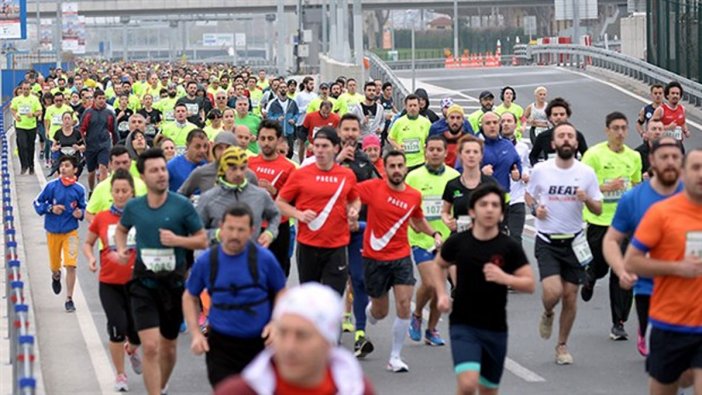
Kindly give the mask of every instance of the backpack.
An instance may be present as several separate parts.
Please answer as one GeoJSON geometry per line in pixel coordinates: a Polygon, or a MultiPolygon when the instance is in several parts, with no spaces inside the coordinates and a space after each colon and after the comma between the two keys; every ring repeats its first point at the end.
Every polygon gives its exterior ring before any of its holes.
{"type": "Polygon", "coordinates": [[[217,277],[219,264],[218,253],[218,245],[210,247],[210,268],[209,285],[207,288],[208,292],[212,298],[212,308],[216,308],[222,310],[242,310],[252,315],[257,314],[253,307],[267,302],[271,304],[271,310],[275,296],[268,288],[260,284],[258,266],[258,252],[256,246],[252,241],[247,242],[248,248],[247,265],[252,278],[253,282],[249,284],[239,285],[233,284],[223,287],[215,287],[215,281],[217,277]],[[258,288],[266,291],[266,296],[258,300],[252,302],[232,304],[226,303],[215,303],[213,295],[217,292],[226,292],[236,294],[242,290],[250,288],[258,288]]]}

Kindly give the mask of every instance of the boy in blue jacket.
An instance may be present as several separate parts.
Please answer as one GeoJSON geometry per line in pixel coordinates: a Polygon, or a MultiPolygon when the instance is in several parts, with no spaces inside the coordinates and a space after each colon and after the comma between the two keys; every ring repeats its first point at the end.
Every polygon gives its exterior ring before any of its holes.
{"type": "Polygon", "coordinates": [[[64,156],[59,159],[59,177],[47,183],[33,203],[35,209],[38,214],[45,216],[44,227],[47,233],[47,242],[49,251],[50,267],[52,274],[52,287],[55,294],[61,294],[61,265],[66,269],[66,297],[65,308],[67,312],[75,312],[75,306],[72,299],[76,276],[76,268],[79,246],[78,221],[83,219],[86,206],[86,192],[84,186],[77,182],[76,173],[78,164],[76,158],[71,156],[64,156]]]}

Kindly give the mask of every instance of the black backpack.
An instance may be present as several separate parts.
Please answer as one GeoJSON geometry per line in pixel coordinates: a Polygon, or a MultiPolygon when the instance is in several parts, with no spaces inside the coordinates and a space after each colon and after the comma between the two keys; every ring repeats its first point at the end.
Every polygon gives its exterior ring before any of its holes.
{"type": "Polygon", "coordinates": [[[252,315],[257,314],[253,307],[267,302],[273,305],[275,294],[266,287],[260,284],[258,266],[258,254],[256,245],[250,241],[248,243],[248,255],[247,259],[249,271],[254,281],[249,284],[239,285],[233,284],[223,287],[215,287],[215,281],[217,277],[219,264],[218,255],[218,245],[210,247],[210,271],[208,292],[212,298],[212,308],[216,308],[222,310],[242,310],[252,315]],[[266,294],[266,296],[258,300],[252,302],[235,304],[221,303],[215,303],[213,295],[217,292],[226,292],[236,294],[241,291],[250,288],[258,288],[263,290],[266,294]]]}

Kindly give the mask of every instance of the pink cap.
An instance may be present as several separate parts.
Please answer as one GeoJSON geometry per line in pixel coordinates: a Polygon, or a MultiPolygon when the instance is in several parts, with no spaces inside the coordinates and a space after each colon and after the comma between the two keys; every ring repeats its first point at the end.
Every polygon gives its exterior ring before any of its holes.
{"type": "Polygon", "coordinates": [[[362,149],[365,150],[366,148],[374,146],[380,148],[380,140],[378,136],[374,134],[370,134],[365,136],[362,140],[362,149]]]}

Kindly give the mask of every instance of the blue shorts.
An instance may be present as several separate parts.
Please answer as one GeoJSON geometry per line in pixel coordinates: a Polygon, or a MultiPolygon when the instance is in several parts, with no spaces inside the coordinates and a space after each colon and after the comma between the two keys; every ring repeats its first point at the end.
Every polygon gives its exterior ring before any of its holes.
{"type": "Polygon", "coordinates": [[[449,328],[451,343],[451,350],[454,363],[454,368],[456,375],[469,371],[480,372],[479,384],[487,388],[498,388],[503,371],[507,350],[507,332],[499,332],[481,329],[462,324],[452,324],[449,328]]]}
{"type": "Polygon", "coordinates": [[[415,265],[425,262],[429,261],[433,261],[436,255],[436,249],[432,252],[417,246],[412,246],[412,257],[415,265]]]}
{"type": "Polygon", "coordinates": [[[100,164],[106,167],[109,165],[111,146],[102,147],[97,150],[85,151],[85,158],[88,171],[91,172],[95,171],[100,164]]]}

